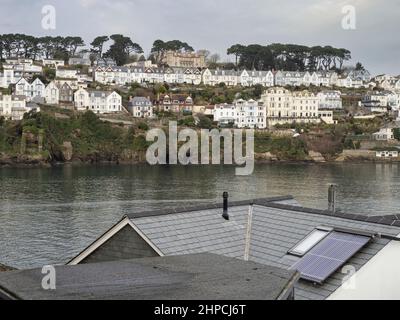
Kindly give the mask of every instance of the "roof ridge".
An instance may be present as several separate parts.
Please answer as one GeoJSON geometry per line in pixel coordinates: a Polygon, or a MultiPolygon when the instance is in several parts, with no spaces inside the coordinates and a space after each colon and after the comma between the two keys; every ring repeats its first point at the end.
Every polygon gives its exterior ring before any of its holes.
{"type": "MultiPolygon", "coordinates": [[[[229,203],[229,207],[233,207],[249,205],[258,205],[267,207],[300,212],[320,215],[340,218],[357,221],[377,224],[382,225],[400,227],[400,215],[370,216],[359,214],[351,214],[339,211],[334,213],[328,210],[317,209],[300,206],[278,203],[278,201],[293,200],[293,196],[289,195],[287,196],[282,196],[262,198],[246,200],[233,201],[229,203]]],[[[221,202],[216,202],[190,206],[181,205],[173,208],[144,211],[124,215],[130,219],[158,216],[162,216],[172,214],[206,210],[223,208],[223,203],[221,202]]]]}
{"type": "MultiPolygon", "coordinates": [[[[220,202],[207,203],[198,205],[188,206],[181,205],[173,208],[143,211],[136,213],[132,213],[124,216],[132,219],[133,218],[138,218],[154,216],[161,216],[170,214],[179,213],[198,211],[210,209],[214,209],[223,208],[223,204],[222,201],[220,202]]],[[[249,205],[256,203],[265,204],[277,201],[291,200],[295,198],[290,195],[286,196],[282,196],[262,198],[257,199],[243,200],[233,201],[229,203],[229,207],[249,205]]]]}
{"type": "Polygon", "coordinates": [[[300,206],[296,206],[271,202],[265,203],[259,203],[255,202],[255,204],[273,208],[289,210],[300,212],[322,215],[333,217],[342,218],[350,220],[372,223],[383,225],[400,227],[400,215],[373,216],[370,216],[358,214],[351,214],[338,211],[339,212],[333,212],[328,210],[324,210],[304,207],[300,206]]]}

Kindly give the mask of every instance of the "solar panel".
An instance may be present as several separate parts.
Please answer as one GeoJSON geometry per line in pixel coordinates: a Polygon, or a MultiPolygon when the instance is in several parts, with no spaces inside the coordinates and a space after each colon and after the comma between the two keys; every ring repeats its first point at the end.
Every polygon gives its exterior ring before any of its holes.
{"type": "Polygon", "coordinates": [[[314,247],[307,253],[303,257],[300,261],[293,265],[291,269],[298,270],[301,274],[301,278],[321,284],[325,280],[343,265],[355,254],[369,242],[371,238],[366,236],[356,235],[333,231],[323,240],[314,247]]]}

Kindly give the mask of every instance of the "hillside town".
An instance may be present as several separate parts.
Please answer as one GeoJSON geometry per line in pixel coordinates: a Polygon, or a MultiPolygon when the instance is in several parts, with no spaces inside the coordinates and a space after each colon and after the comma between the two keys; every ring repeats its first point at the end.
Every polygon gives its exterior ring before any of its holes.
{"type": "MultiPolygon", "coordinates": [[[[398,111],[400,103],[400,76],[381,75],[374,77],[366,70],[355,71],[339,75],[335,72],[306,72],[276,71],[223,70],[204,68],[183,67],[183,65],[196,65],[196,54],[192,57],[184,53],[185,61],[171,61],[178,66],[159,67],[150,61],[139,62],[120,67],[113,65],[92,67],[89,59],[80,58],[79,67],[75,67],[78,58],[71,59],[67,65],[61,60],[40,60],[6,58],[0,76],[0,88],[11,89],[11,94],[3,94],[3,100],[12,99],[12,108],[2,109],[2,116],[16,120],[22,118],[20,113],[12,114],[12,110],[26,108],[27,113],[30,109],[25,104],[33,103],[75,108],[79,110],[90,110],[98,114],[128,111],[130,103],[123,105],[121,96],[117,92],[134,84],[145,86],[157,84],[176,85],[189,85],[201,88],[205,86],[250,87],[259,85],[264,88],[263,98],[258,101],[258,106],[264,106],[267,110],[264,118],[273,117],[277,121],[267,121],[263,119],[264,127],[282,123],[319,121],[319,111],[343,109],[341,89],[364,89],[368,90],[360,97],[359,105],[370,109],[371,113],[378,112],[398,111]],[[55,77],[52,81],[44,76],[44,68],[54,69],[55,77]],[[305,88],[301,94],[293,94],[300,88],[305,88]],[[96,90],[96,84],[102,85],[102,90],[96,90]],[[282,100],[290,104],[272,103],[282,100]],[[308,92],[306,88],[313,88],[312,92],[308,92]],[[304,100],[304,109],[300,108],[304,100]],[[23,106],[18,101],[26,102],[23,106]],[[304,111],[306,112],[293,112],[293,110],[304,111]],[[305,104],[313,104],[313,108],[305,104]],[[277,90],[269,88],[282,88],[277,90]]],[[[188,96],[184,100],[174,100],[160,104],[171,104],[170,108],[163,106],[164,111],[180,112],[201,110],[205,106],[197,105],[188,96]]],[[[131,115],[137,117],[153,117],[153,112],[144,114],[136,112],[131,115]]],[[[213,110],[219,110],[231,107],[215,105],[213,110]]],[[[217,115],[216,122],[222,117],[217,115]]],[[[144,99],[148,97],[131,97],[144,99]]],[[[155,100],[151,104],[158,104],[155,100]]]]}
{"type": "MultiPolygon", "coordinates": [[[[143,55],[123,64],[105,55],[91,55],[84,51],[75,54],[67,59],[57,59],[47,55],[41,59],[28,58],[19,56],[5,56],[1,65],[0,82],[0,116],[7,120],[20,121],[25,115],[47,109],[80,113],[91,111],[103,121],[128,125],[145,123],[158,126],[157,121],[176,120],[183,126],[197,126],[204,118],[218,128],[248,128],[263,132],[295,138],[310,132],[315,136],[330,133],[323,126],[332,127],[354,121],[374,122],[373,130],[370,125],[367,132],[349,132],[343,135],[341,144],[356,150],[349,152],[357,157],[374,159],[398,158],[397,141],[399,137],[400,77],[385,74],[374,76],[358,62],[356,67],[334,68],[336,62],[330,66],[321,62],[318,69],[305,71],[269,70],[260,70],[213,62],[203,50],[195,52],[185,43],[178,43],[182,47],[177,50],[159,50],[163,53],[153,52],[147,59],[143,55]]],[[[321,156],[324,152],[316,152],[316,159],[327,159],[321,156]]],[[[241,59],[245,61],[246,57],[243,52],[241,59]]],[[[322,148],[313,146],[316,151],[322,148]]]]}

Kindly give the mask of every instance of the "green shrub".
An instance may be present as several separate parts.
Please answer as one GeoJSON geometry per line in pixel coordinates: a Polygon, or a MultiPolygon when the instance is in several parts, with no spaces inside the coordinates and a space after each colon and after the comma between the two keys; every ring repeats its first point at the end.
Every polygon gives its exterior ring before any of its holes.
{"type": "Polygon", "coordinates": [[[148,131],[149,129],[149,128],[148,124],[144,122],[140,122],[138,125],[138,129],[145,131],[148,131]]]}

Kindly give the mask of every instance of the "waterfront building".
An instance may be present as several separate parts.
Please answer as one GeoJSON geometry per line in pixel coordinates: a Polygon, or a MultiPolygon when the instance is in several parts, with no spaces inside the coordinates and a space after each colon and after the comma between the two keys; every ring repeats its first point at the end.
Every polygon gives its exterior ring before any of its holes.
{"type": "Polygon", "coordinates": [[[387,158],[389,159],[394,158],[398,158],[399,156],[399,152],[397,151],[376,151],[376,157],[379,158],[387,158]]]}
{"type": "Polygon", "coordinates": [[[261,100],[265,106],[267,111],[267,126],[271,127],[278,124],[305,123],[319,123],[321,120],[318,113],[319,107],[319,98],[314,94],[308,91],[294,92],[293,93],[286,89],[281,87],[275,87],[266,90],[264,94],[262,95],[261,100]]]}
{"type": "Polygon", "coordinates": [[[394,140],[394,136],[393,129],[391,128],[381,128],[379,132],[374,133],[373,136],[374,140],[383,141],[387,141],[394,140]]]}
{"type": "Polygon", "coordinates": [[[263,129],[267,128],[266,117],[266,109],[263,103],[254,100],[250,100],[246,101],[242,99],[240,99],[233,102],[233,104],[220,104],[215,106],[213,113],[214,121],[219,123],[217,124],[222,127],[226,126],[230,126],[240,128],[263,129]]]}

